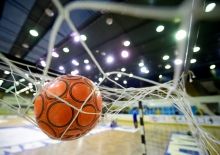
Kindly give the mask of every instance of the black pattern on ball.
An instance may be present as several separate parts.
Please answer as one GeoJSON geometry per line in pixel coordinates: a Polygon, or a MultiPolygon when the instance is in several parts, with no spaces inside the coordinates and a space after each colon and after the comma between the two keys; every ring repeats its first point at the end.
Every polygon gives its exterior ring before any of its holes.
{"type": "Polygon", "coordinates": [[[65,104],[65,103],[58,101],[53,103],[48,107],[48,109],[46,115],[48,121],[51,125],[55,127],[60,128],[64,127],[70,124],[74,116],[74,109],[69,106],[67,106],[71,109],[72,113],[71,119],[69,120],[70,121],[65,124],[61,126],[56,125],[52,123],[49,116],[49,112],[52,107],[56,104],[62,103],[60,104],[65,104]]]}

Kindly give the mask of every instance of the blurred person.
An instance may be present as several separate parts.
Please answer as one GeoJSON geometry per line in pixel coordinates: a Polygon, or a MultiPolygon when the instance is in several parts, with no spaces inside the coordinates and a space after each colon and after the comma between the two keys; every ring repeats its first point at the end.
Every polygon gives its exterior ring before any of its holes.
{"type": "Polygon", "coordinates": [[[138,128],[138,124],[137,119],[138,108],[135,108],[133,111],[133,120],[135,128],[138,128]]]}

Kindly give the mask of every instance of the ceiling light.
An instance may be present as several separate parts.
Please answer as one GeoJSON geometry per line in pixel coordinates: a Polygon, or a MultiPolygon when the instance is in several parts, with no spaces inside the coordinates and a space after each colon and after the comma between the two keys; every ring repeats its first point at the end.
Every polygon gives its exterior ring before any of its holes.
{"type": "Polygon", "coordinates": [[[64,46],[63,50],[66,54],[67,53],[69,52],[69,48],[65,47],[64,46]]]}
{"type": "Polygon", "coordinates": [[[105,56],[107,54],[105,52],[101,52],[101,55],[105,56]]]}
{"type": "Polygon", "coordinates": [[[170,69],[171,67],[169,64],[165,66],[166,69],[170,69]]]}
{"type": "Polygon", "coordinates": [[[185,30],[179,30],[176,34],[176,38],[177,40],[181,40],[186,37],[186,33],[187,34],[185,30]]]}
{"type": "Polygon", "coordinates": [[[141,72],[145,73],[149,73],[149,70],[146,69],[146,67],[142,67],[141,70],[141,72]]]}
{"type": "Polygon", "coordinates": [[[116,82],[119,78],[117,77],[115,77],[116,82]]]}
{"type": "Polygon", "coordinates": [[[127,58],[129,54],[128,53],[127,51],[122,51],[121,55],[123,58],[127,58]]]}
{"type": "Polygon", "coordinates": [[[190,63],[195,63],[196,61],[196,59],[191,59],[190,63]]]}
{"type": "Polygon", "coordinates": [[[147,69],[145,68],[147,67],[143,67],[140,69],[142,70],[140,71],[145,73],[147,69]]]}
{"type": "Polygon", "coordinates": [[[124,43],[124,47],[125,45],[126,47],[130,45],[130,41],[124,41],[123,45],[124,43]]]}
{"type": "Polygon", "coordinates": [[[29,94],[29,91],[26,91],[26,94],[29,94]]]}
{"type": "Polygon", "coordinates": [[[46,7],[45,12],[49,17],[53,17],[54,15],[54,13],[51,8],[47,8],[46,7]]]}
{"type": "Polygon", "coordinates": [[[76,60],[72,60],[72,63],[76,66],[80,65],[79,64],[76,60]]]}
{"type": "Polygon", "coordinates": [[[122,82],[125,84],[127,84],[127,81],[125,80],[122,82]]]}
{"type": "Polygon", "coordinates": [[[75,70],[71,72],[71,75],[76,75],[80,72],[77,70],[75,70]]]}
{"type": "Polygon", "coordinates": [[[57,52],[52,52],[52,56],[57,58],[58,56],[59,58],[59,54],[55,53],[57,52]]]}
{"type": "Polygon", "coordinates": [[[198,52],[200,49],[200,47],[194,47],[193,50],[193,52],[198,52]]]}
{"type": "Polygon", "coordinates": [[[214,69],[216,66],[215,65],[211,65],[210,68],[210,69],[214,69]]]}
{"type": "Polygon", "coordinates": [[[37,35],[38,37],[38,32],[35,30],[30,30],[29,32],[31,35],[36,37],[37,35]]]}
{"type": "Polygon", "coordinates": [[[119,77],[123,76],[121,74],[117,74],[118,78],[119,77]]]}
{"type": "Polygon", "coordinates": [[[20,81],[18,82],[23,82],[27,81],[23,78],[18,80],[20,81]]]}
{"type": "Polygon", "coordinates": [[[163,60],[168,60],[169,58],[168,54],[167,56],[166,54],[164,57],[163,55],[163,60]]]}
{"type": "Polygon", "coordinates": [[[59,70],[64,70],[64,68],[65,67],[61,66],[60,65],[59,70]]]}
{"type": "Polygon", "coordinates": [[[125,68],[121,68],[121,71],[124,72],[127,70],[125,68]]]}
{"type": "Polygon", "coordinates": [[[23,42],[22,47],[27,48],[29,48],[29,45],[25,43],[24,44],[23,42]]]}
{"type": "Polygon", "coordinates": [[[157,27],[156,30],[158,32],[162,32],[164,30],[164,26],[162,25],[161,25],[157,27]]]}
{"type": "Polygon", "coordinates": [[[130,72],[129,77],[133,77],[133,74],[131,73],[130,72]]]}
{"type": "Polygon", "coordinates": [[[113,60],[113,57],[109,56],[107,59],[108,64],[109,63],[113,62],[114,58],[113,60]]]}
{"type": "Polygon", "coordinates": [[[144,63],[142,62],[140,63],[139,64],[140,67],[144,66],[144,63]]]}
{"type": "Polygon", "coordinates": [[[89,60],[85,59],[84,62],[86,64],[90,63],[89,62],[89,60]]]}
{"type": "Polygon", "coordinates": [[[10,74],[10,72],[6,70],[5,69],[4,74],[10,74]]]}
{"type": "Polygon", "coordinates": [[[84,35],[80,35],[80,38],[84,41],[88,40],[86,39],[88,38],[84,35]]]}
{"type": "Polygon", "coordinates": [[[78,34],[75,32],[73,32],[69,35],[72,37],[76,36],[78,34]]]}
{"type": "Polygon", "coordinates": [[[106,22],[109,26],[110,25],[113,23],[113,19],[110,17],[109,16],[106,20],[106,22]]]}
{"type": "Polygon", "coordinates": [[[178,65],[182,64],[182,60],[178,59],[177,59],[173,62],[177,65],[178,65]]]}
{"type": "Polygon", "coordinates": [[[91,68],[90,64],[89,66],[88,64],[86,67],[87,70],[90,70],[91,68]]]}
{"type": "Polygon", "coordinates": [[[41,64],[44,68],[46,66],[46,62],[42,60],[41,63],[41,64]]]}
{"type": "Polygon", "coordinates": [[[101,82],[103,79],[100,77],[98,80],[101,82]]]}
{"type": "Polygon", "coordinates": [[[216,4],[215,3],[211,3],[207,5],[205,11],[206,12],[210,12],[215,8],[216,4]]]}
{"type": "Polygon", "coordinates": [[[4,81],[2,80],[0,80],[0,87],[2,85],[4,81]]]}
{"type": "Polygon", "coordinates": [[[143,73],[149,73],[149,70],[147,70],[143,73]]]}
{"type": "Polygon", "coordinates": [[[80,38],[77,34],[74,38],[75,43],[76,42],[79,42],[80,38]]]}
{"type": "Polygon", "coordinates": [[[162,75],[160,73],[159,78],[162,78],[162,75]]]}

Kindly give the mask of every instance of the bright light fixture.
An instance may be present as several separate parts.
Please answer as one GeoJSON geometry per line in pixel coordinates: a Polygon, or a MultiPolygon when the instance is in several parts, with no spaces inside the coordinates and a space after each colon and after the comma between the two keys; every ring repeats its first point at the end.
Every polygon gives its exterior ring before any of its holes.
{"type": "Polygon", "coordinates": [[[149,70],[146,69],[146,67],[142,67],[141,70],[141,72],[145,73],[149,73],[149,70]]]}
{"type": "Polygon", "coordinates": [[[123,45],[124,43],[124,47],[125,45],[126,47],[130,45],[130,41],[124,41],[123,45]]]}
{"type": "Polygon", "coordinates": [[[116,82],[119,78],[117,77],[115,77],[116,82]]]}
{"type": "Polygon", "coordinates": [[[144,63],[142,62],[140,63],[139,64],[140,67],[144,66],[144,63]]]}
{"type": "Polygon", "coordinates": [[[75,42],[79,42],[80,38],[77,34],[74,38],[75,42]]]}
{"type": "Polygon", "coordinates": [[[2,85],[4,81],[2,80],[0,80],[0,87],[2,85]]]}
{"type": "Polygon", "coordinates": [[[125,84],[127,84],[127,81],[125,80],[122,82],[125,84]]]}
{"type": "Polygon", "coordinates": [[[89,66],[88,64],[86,67],[87,70],[90,70],[91,68],[90,64],[89,66]]]}
{"type": "Polygon", "coordinates": [[[166,54],[164,57],[163,55],[163,60],[168,60],[169,58],[168,54],[167,56],[166,54]]]}
{"type": "Polygon", "coordinates": [[[179,30],[176,34],[176,38],[177,40],[181,40],[186,37],[186,33],[187,34],[185,30],[179,30]]]}
{"type": "Polygon", "coordinates": [[[195,63],[196,61],[196,59],[191,59],[190,63],[195,63]]]}
{"type": "Polygon", "coordinates": [[[123,76],[121,74],[117,74],[118,78],[119,77],[123,76]]]}
{"type": "Polygon", "coordinates": [[[127,58],[129,54],[128,53],[127,51],[122,51],[121,55],[123,58],[127,58]]]}
{"type": "Polygon", "coordinates": [[[170,69],[171,67],[169,64],[165,66],[166,69],[170,69]]]}
{"type": "Polygon", "coordinates": [[[42,60],[41,63],[41,64],[44,68],[46,66],[46,62],[42,60]]]}
{"type": "Polygon", "coordinates": [[[23,78],[18,80],[20,81],[18,82],[23,82],[27,81],[23,78]]]}
{"type": "Polygon", "coordinates": [[[84,61],[85,64],[88,64],[89,62],[88,58],[87,60],[86,58],[84,61]]]}
{"type": "Polygon", "coordinates": [[[157,27],[156,30],[158,32],[162,32],[164,30],[164,26],[162,25],[161,25],[157,27]]]}
{"type": "Polygon", "coordinates": [[[26,94],[29,94],[29,91],[26,91],[26,94]]]}
{"type": "Polygon", "coordinates": [[[22,46],[22,47],[27,48],[29,48],[29,45],[27,43],[23,43],[22,46]]]}
{"type": "Polygon", "coordinates": [[[210,69],[214,69],[216,66],[215,65],[211,65],[210,68],[210,69]]]}
{"type": "Polygon", "coordinates": [[[129,77],[133,77],[133,74],[131,73],[130,72],[129,77]]]}
{"type": "Polygon", "coordinates": [[[80,72],[77,70],[75,70],[71,72],[71,75],[76,75],[80,72]]]}
{"type": "Polygon", "coordinates": [[[29,32],[31,35],[36,37],[37,35],[38,37],[38,32],[35,30],[30,30],[29,32]]]}
{"type": "Polygon", "coordinates": [[[57,58],[58,56],[59,58],[59,54],[55,53],[57,52],[52,52],[52,56],[57,58]]]}
{"type": "Polygon", "coordinates": [[[114,60],[114,58],[110,56],[107,58],[107,62],[110,63],[112,63],[114,60]]]}
{"type": "Polygon", "coordinates": [[[143,67],[140,69],[142,70],[140,71],[145,73],[147,69],[145,68],[147,67],[143,67]]]}
{"type": "Polygon", "coordinates": [[[182,60],[178,59],[177,59],[173,62],[177,65],[178,65],[182,64],[182,60]]]}
{"type": "Polygon", "coordinates": [[[211,3],[207,5],[205,11],[206,12],[210,12],[215,8],[216,4],[215,3],[211,3]]]}
{"type": "Polygon", "coordinates": [[[84,35],[81,35],[80,38],[84,41],[88,40],[86,39],[88,38],[84,35]]]}
{"type": "Polygon", "coordinates": [[[127,70],[125,68],[121,68],[121,71],[124,72],[127,70]]]}
{"type": "Polygon", "coordinates": [[[4,74],[10,74],[10,72],[6,70],[5,69],[4,74]]]}
{"type": "Polygon", "coordinates": [[[101,82],[103,79],[100,77],[98,80],[101,82]]]}
{"type": "Polygon", "coordinates": [[[162,78],[162,75],[160,73],[159,78],[162,78]]]}
{"type": "Polygon", "coordinates": [[[80,65],[79,64],[76,60],[72,60],[72,63],[76,66],[80,65]]]}
{"type": "Polygon", "coordinates": [[[198,52],[200,49],[200,47],[194,47],[193,50],[193,52],[198,52]]]}
{"type": "Polygon", "coordinates": [[[63,66],[59,66],[59,70],[64,70],[64,67],[63,66]]]}
{"type": "Polygon", "coordinates": [[[66,54],[67,53],[69,52],[69,48],[65,47],[64,46],[63,50],[66,54]]]}

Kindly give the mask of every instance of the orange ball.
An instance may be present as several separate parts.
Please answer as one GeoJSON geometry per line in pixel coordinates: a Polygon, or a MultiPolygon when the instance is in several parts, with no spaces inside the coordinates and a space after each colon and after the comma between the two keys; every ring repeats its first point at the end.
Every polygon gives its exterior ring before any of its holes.
{"type": "Polygon", "coordinates": [[[100,115],[102,107],[102,100],[100,91],[97,88],[84,105],[83,104],[87,98],[92,92],[95,88],[95,84],[90,80],[82,76],[63,75],[49,82],[45,87],[49,91],[58,96],[62,99],[66,101],[71,105],[79,109],[82,108],[83,112],[97,113],[95,114],[87,114],[80,112],[67,104],[56,98],[52,95],[43,90],[39,94],[34,103],[34,114],[38,125],[44,133],[46,133],[49,137],[53,139],[57,139],[61,138],[61,140],[73,140],[81,137],[93,129],[98,122],[100,115]],[[67,127],[69,129],[66,131],[67,127]],[[66,133],[63,135],[64,131],[66,133]]]}

